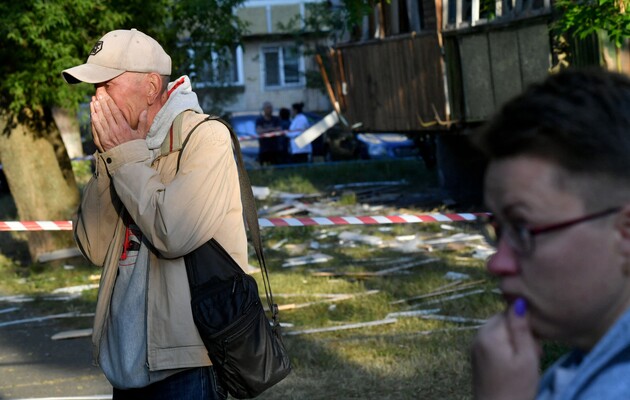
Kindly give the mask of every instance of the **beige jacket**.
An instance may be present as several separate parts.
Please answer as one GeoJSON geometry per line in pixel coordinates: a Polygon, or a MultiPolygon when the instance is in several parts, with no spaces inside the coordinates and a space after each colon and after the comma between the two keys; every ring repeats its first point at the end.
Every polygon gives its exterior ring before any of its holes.
{"type": "MultiPolygon", "coordinates": [[[[125,143],[105,153],[96,153],[96,172],[85,189],[74,229],[75,238],[83,254],[93,263],[104,268],[101,277],[92,337],[95,362],[98,362],[99,346],[104,330],[124,239],[125,229],[122,217],[125,207],[152,246],[149,263],[147,305],[147,320],[148,366],[151,371],[211,365],[206,350],[193,322],[190,306],[190,295],[183,257],[213,237],[225,248],[243,269],[247,266],[247,243],[243,218],[238,175],[229,132],[224,125],[216,121],[209,121],[200,125],[188,142],[182,155],[179,172],[175,175],[178,151],[151,160],[151,153],[143,139],[125,143]]],[[[187,111],[182,122],[182,136],[206,116],[187,111]]]]}

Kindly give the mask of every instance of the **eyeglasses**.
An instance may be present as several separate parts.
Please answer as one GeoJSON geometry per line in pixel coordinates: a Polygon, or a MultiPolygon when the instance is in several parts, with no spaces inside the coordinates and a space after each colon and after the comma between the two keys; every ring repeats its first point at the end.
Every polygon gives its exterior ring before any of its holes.
{"type": "Polygon", "coordinates": [[[534,248],[534,237],[537,235],[563,229],[580,223],[597,219],[618,212],[621,207],[614,207],[602,211],[566,221],[554,224],[530,228],[518,223],[509,223],[501,224],[495,219],[493,215],[488,215],[480,217],[481,230],[489,244],[496,248],[504,233],[511,247],[520,255],[532,255],[534,248]]]}

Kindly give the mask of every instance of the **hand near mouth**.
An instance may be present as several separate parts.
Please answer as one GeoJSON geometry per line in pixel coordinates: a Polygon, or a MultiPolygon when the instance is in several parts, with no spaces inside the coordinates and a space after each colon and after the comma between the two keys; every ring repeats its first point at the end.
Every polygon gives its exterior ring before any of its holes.
{"type": "Polygon", "coordinates": [[[527,316],[527,304],[524,298],[516,298],[505,312],[495,315],[479,330],[472,347],[473,379],[474,398],[479,400],[510,399],[515,400],[526,399],[530,400],[535,398],[539,381],[539,360],[540,348],[532,332],[527,316]]]}
{"type": "Polygon", "coordinates": [[[145,138],[149,128],[147,120],[147,111],[143,110],[139,116],[139,120],[138,129],[132,129],[119,108],[104,88],[98,88],[96,94],[90,102],[92,131],[95,145],[102,152],[107,151],[119,145],[132,140],[141,139],[145,138]]]}

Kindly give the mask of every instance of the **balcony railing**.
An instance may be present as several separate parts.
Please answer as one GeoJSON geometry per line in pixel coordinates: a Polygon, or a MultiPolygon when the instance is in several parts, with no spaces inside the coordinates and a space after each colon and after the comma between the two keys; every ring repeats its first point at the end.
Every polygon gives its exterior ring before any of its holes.
{"type": "Polygon", "coordinates": [[[551,12],[551,0],[444,0],[443,15],[443,31],[449,31],[463,29],[481,25],[508,22],[518,19],[525,19],[549,13],[551,12]]]}

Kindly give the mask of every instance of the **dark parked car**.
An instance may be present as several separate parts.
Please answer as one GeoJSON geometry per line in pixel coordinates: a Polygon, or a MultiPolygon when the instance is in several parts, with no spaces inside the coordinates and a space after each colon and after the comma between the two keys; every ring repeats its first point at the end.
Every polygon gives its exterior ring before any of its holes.
{"type": "MultiPolygon", "coordinates": [[[[316,159],[335,160],[355,158],[358,156],[358,144],[354,138],[353,132],[348,131],[344,131],[335,126],[327,131],[312,142],[312,157],[316,159]]],[[[254,112],[233,113],[226,118],[230,123],[239,137],[243,156],[249,161],[259,161],[259,143],[256,137],[255,120],[261,114],[254,112]]],[[[323,118],[319,114],[308,112],[304,113],[311,125],[316,123],[323,118]]]]}
{"type": "Polygon", "coordinates": [[[419,149],[414,141],[405,135],[397,133],[361,133],[356,136],[359,146],[359,154],[362,159],[392,159],[410,157],[417,157],[419,154],[419,149]]]}

